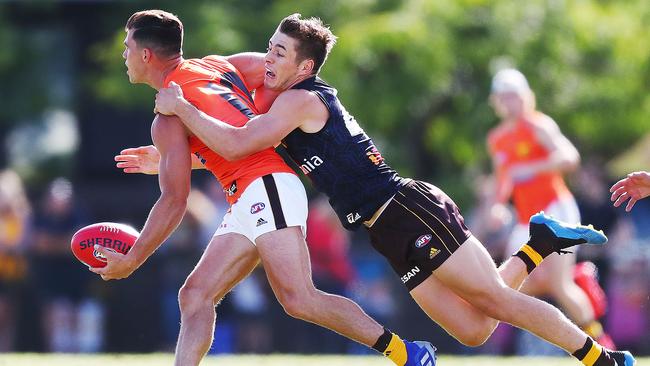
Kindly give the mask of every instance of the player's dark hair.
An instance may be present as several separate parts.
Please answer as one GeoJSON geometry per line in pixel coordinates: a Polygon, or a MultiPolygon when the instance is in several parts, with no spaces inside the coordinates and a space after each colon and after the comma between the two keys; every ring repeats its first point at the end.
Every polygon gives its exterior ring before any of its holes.
{"type": "Polygon", "coordinates": [[[168,12],[161,10],[145,10],[133,14],[128,20],[125,27],[126,30],[132,30],[132,37],[137,43],[139,47],[144,47],[149,48],[160,57],[174,57],[182,54],[183,26],[178,17],[168,12]]]}
{"type": "Polygon", "coordinates": [[[279,31],[297,40],[298,44],[296,49],[297,55],[297,61],[300,62],[306,59],[312,59],[314,62],[314,73],[318,74],[323,64],[336,42],[337,37],[333,35],[330,29],[324,25],[321,19],[313,17],[306,19],[301,19],[301,14],[295,13],[283,19],[278,27],[279,31]]]}

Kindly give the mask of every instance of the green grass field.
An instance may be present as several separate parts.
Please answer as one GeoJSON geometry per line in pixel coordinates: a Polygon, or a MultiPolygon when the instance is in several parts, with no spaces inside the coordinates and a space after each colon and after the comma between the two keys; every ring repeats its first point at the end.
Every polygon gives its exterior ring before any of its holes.
{"type": "MultiPolygon", "coordinates": [[[[168,354],[138,355],[71,355],[49,354],[0,354],[0,366],[33,366],[37,365],[50,366],[134,366],[172,365],[173,360],[172,356],[168,354]]],[[[210,366],[312,366],[391,366],[392,362],[377,356],[307,356],[272,355],[268,356],[220,356],[207,358],[201,365],[210,366]]],[[[459,357],[443,356],[438,359],[437,366],[579,366],[578,362],[568,357],[564,358],[527,358],[505,357],[459,357]]],[[[650,358],[638,360],[637,366],[650,366],[650,358]]]]}

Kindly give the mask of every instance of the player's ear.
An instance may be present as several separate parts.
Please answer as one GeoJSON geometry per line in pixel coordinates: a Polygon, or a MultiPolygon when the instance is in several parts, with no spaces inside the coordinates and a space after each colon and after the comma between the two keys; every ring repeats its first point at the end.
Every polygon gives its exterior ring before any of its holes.
{"type": "Polygon", "coordinates": [[[141,51],[141,55],[142,59],[143,62],[147,62],[151,61],[152,56],[152,52],[151,49],[147,48],[143,48],[141,51]]]}
{"type": "Polygon", "coordinates": [[[305,59],[300,63],[299,67],[300,73],[304,75],[308,75],[313,74],[315,64],[313,59],[305,59]]]}

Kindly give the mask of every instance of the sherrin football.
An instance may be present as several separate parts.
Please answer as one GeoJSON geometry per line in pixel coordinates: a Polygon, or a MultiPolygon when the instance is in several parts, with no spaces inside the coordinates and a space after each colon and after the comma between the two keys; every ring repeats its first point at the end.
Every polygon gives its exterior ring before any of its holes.
{"type": "Polygon", "coordinates": [[[138,231],[129,225],[107,222],[103,222],[86,226],[77,231],[73,236],[71,240],[71,248],[73,253],[78,260],[90,267],[98,268],[106,266],[106,258],[100,253],[94,250],[94,246],[99,245],[111,250],[124,254],[128,253],[139,235],[138,231]]]}

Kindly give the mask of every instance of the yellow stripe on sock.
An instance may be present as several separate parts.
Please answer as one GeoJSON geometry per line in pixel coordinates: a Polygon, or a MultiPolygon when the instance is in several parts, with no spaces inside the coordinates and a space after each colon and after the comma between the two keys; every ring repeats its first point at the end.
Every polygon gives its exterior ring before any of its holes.
{"type": "Polygon", "coordinates": [[[537,267],[541,263],[543,259],[541,255],[531,247],[529,245],[525,244],[519,249],[524,252],[535,264],[537,267]]]}
{"type": "Polygon", "coordinates": [[[398,366],[402,366],[406,364],[407,360],[407,356],[406,347],[404,343],[400,337],[393,333],[392,337],[386,350],[384,351],[384,355],[386,356],[398,366]]]}
{"type": "Polygon", "coordinates": [[[582,361],[584,365],[589,366],[593,366],[602,352],[602,347],[594,341],[591,348],[585,357],[582,361]]]}

